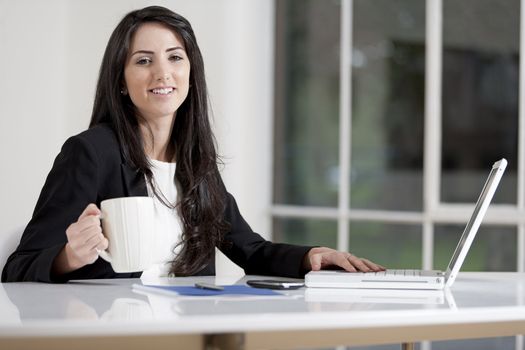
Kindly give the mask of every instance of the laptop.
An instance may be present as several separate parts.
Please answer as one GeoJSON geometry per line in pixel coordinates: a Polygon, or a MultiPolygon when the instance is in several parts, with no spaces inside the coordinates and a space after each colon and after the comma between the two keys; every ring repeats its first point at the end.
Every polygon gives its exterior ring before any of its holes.
{"type": "Polygon", "coordinates": [[[378,289],[429,289],[434,290],[449,287],[453,284],[481,223],[508,163],[504,158],[494,163],[494,164],[486,181],[470,218],[456,247],[446,271],[426,270],[389,270],[378,272],[347,272],[343,270],[331,270],[311,271],[305,275],[305,283],[307,287],[330,288],[355,288],[378,289]]]}

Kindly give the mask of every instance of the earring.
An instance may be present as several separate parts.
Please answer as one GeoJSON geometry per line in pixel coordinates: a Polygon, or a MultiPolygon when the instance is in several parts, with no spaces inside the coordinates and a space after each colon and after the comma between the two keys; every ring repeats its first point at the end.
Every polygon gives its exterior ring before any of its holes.
{"type": "Polygon", "coordinates": [[[124,96],[128,94],[126,93],[128,93],[126,88],[122,88],[120,91],[121,95],[125,95],[124,96]]]}

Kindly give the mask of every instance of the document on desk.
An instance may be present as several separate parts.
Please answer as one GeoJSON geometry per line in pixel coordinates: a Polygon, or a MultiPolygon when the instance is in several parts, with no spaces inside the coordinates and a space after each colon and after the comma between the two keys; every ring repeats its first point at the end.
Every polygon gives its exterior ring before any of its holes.
{"type": "Polygon", "coordinates": [[[233,295],[248,296],[252,295],[257,296],[281,296],[284,294],[268,289],[253,288],[245,285],[235,285],[223,286],[223,290],[214,290],[198,288],[194,286],[157,285],[147,285],[133,284],[133,290],[145,292],[149,292],[171,296],[210,296],[233,295]]]}

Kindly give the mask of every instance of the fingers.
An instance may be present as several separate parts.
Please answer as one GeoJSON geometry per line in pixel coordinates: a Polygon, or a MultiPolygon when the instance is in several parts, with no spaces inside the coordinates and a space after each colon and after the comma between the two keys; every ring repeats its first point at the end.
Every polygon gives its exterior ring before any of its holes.
{"type": "Polygon", "coordinates": [[[95,249],[100,245],[104,245],[104,238],[99,227],[91,227],[93,228],[81,231],[68,230],[66,233],[68,237],[68,244],[76,258],[80,262],[82,266],[84,265],[93,263],[98,257],[98,253],[95,249]]]}
{"type": "Polygon", "coordinates": [[[338,252],[335,253],[335,259],[337,259],[333,262],[338,266],[341,267],[345,270],[351,272],[356,272],[358,269],[356,265],[352,264],[349,258],[348,254],[338,252]]]}
{"type": "Polygon", "coordinates": [[[100,221],[99,216],[91,215],[83,218],[76,222],[75,231],[79,233],[83,234],[93,228],[100,228],[100,221]]]}
{"type": "Polygon", "coordinates": [[[352,272],[360,271],[363,272],[376,272],[386,270],[383,266],[374,263],[367,259],[360,258],[350,253],[337,251],[332,249],[322,247],[324,248],[313,248],[308,255],[311,268],[311,270],[316,271],[328,266],[337,266],[342,268],[347,271],[352,272]]]}
{"type": "Polygon", "coordinates": [[[95,234],[90,235],[89,239],[85,242],[85,245],[88,250],[104,250],[106,249],[108,245],[108,241],[102,233],[101,231],[97,232],[93,233],[95,234]]]}
{"type": "Polygon", "coordinates": [[[361,259],[371,270],[378,271],[383,271],[387,269],[384,266],[374,263],[367,259],[363,258],[361,259]]]}
{"type": "Polygon", "coordinates": [[[374,263],[369,260],[364,258],[360,258],[348,253],[347,259],[351,262],[351,263],[358,271],[365,272],[373,272],[383,271],[386,269],[382,266],[374,263]]]}
{"type": "Polygon", "coordinates": [[[320,270],[322,267],[322,253],[318,253],[320,254],[313,254],[310,258],[310,260],[311,270],[316,271],[320,270]]]}
{"type": "Polygon", "coordinates": [[[78,221],[80,221],[84,218],[90,216],[99,216],[101,213],[97,206],[95,204],[91,203],[86,207],[78,219],[78,221]]]}
{"type": "Polygon", "coordinates": [[[89,241],[92,237],[102,232],[100,221],[97,216],[88,216],[79,221],[70,225],[66,231],[66,234],[70,243],[75,243],[79,245],[82,245],[89,241]]]}
{"type": "Polygon", "coordinates": [[[355,269],[354,271],[369,272],[371,271],[371,268],[368,267],[361,258],[357,257],[352,254],[349,253],[346,257],[346,258],[352,265],[355,269]]]}
{"type": "MultiPolygon", "coordinates": [[[[95,250],[104,250],[108,249],[109,245],[109,242],[107,238],[102,234],[101,235],[101,239],[100,243],[96,246],[95,245],[95,250]]],[[[98,255],[98,252],[97,253],[98,255]]]]}
{"type": "Polygon", "coordinates": [[[77,222],[70,225],[66,231],[66,235],[68,240],[68,245],[79,264],[83,266],[94,262],[98,257],[97,249],[106,249],[108,244],[107,240],[102,233],[102,230],[99,217],[100,211],[95,204],[90,204],[84,209],[77,222]]]}

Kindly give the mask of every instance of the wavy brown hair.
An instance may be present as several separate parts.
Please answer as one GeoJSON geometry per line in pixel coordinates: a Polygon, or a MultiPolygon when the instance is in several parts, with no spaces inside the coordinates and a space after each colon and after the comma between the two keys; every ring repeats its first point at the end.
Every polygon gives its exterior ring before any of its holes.
{"type": "MultiPolygon", "coordinates": [[[[188,95],[177,111],[169,146],[175,153],[177,164],[174,182],[179,190],[179,200],[176,206],[183,228],[180,251],[172,262],[171,273],[180,276],[192,275],[206,267],[213,257],[215,246],[219,246],[229,225],[223,219],[226,203],[226,192],[218,170],[219,159],[216,152],[215,141],[209,121],[207,89],[205,79],[203,59],[190,23],[183,17],[164,7],[152,6],[128,13],[120,22],[111,35],[102,60],[96,92],[90,127],[103,123],[109,124],[117,135],[125,161],[143,173],[154,190],[151,167],[144,150],[143,136],[140,131],[135,108],[129,96],[121,94],[124,77],[124,69],[133,36],[139,27],[146,23],[159,23],[172,30],[182,38],[190,64],[190,87],[188,95]]],[[[156,192],[155,194],[162,202],[167,203],[156,192]]]]}

